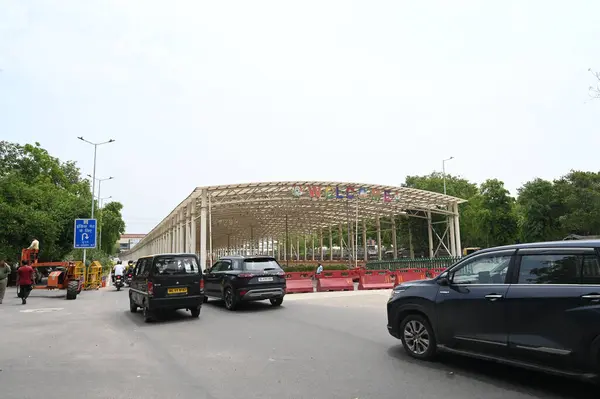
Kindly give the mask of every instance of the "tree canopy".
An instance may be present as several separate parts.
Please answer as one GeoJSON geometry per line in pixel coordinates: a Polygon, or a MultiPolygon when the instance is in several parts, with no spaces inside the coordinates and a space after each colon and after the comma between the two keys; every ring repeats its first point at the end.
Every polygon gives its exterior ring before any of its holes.
{"type": "MultiPolygon", "coordinates": [[[[73,237],[74,219],[90,217],[91,190],[89,181],[81,178],[81,174],[75,163],[70,161],[63,162],[49,154],[39,143],[21,145],[0,140],[0,258],[16,261],[20,255],[21,248],[28,247],[34,237],[40,241],[40,261],[61,260],[73,249],[73,237]]],[[[121,203],[112,203],[105,206],[110,209],[109,225],[107,238],[116,242],[115,231],[124,231],[124,223],[120,217],[121,203]],[[121,219],[115,222],[115,217],[121,219]]]]}

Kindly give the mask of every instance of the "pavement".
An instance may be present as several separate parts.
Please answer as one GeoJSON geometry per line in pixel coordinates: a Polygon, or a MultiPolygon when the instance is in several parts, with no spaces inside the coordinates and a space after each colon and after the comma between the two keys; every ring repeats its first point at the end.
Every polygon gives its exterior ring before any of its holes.
{"type": "Polygon", "coordinates": [[[119,292],[111,287],[82,293],[75,301],[66,301],[62,292],[34,291],[26,305],[21,305],[14,289],[9,289],[0,310],[0,397],[4,399],[53,398],[67,399],[82,398],[189,398],[200,399],[263,398],[352,399],[356,398],[465,399],[597,398],[597,389],[591,385],[490,363],[444,355],[434,362],[416,361],[405,355],[400,342],[387,333],[385,307],[389,291],[293,294],[287,295],[281,308],[273,308],[268,302],[248,304],[236,312],[227,311],[221,302],[212,301],[204,305],[199,319],[190,318],[189,312],[180,311],[154,323],[144,324],[141,314],[129,313],[127,289],[119,292]]]}

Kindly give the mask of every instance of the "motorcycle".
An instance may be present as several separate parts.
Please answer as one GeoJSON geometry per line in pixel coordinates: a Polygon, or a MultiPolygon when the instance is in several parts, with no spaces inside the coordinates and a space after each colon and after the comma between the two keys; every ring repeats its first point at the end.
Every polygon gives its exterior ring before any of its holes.
{"type": "Polygon", "coordinates": [[[125,284],[129,287],[131,284],[132,277],[132,273],[127,273],[125,277],[125,284]]]}
{"type": "Polygon", "coordinates": [[[118,275],[116,276],[115,277],[115,284],[114,282],[116,289],[117,287],[117,291],[120,291],[121,287],[125,286],[124,285],[123,276],[119,275],[118,275]]]}

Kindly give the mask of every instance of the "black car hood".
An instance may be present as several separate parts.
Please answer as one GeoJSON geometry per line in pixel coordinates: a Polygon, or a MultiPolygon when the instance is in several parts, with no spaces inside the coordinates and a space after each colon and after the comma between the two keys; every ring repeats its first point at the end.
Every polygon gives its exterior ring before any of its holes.
{"type": "Polygon", "coordinates": [[[426,285],[430,285],[434,284],[435,280],[436,279],[431,279],[415,280],[401,283],[396,286],[397,288],[398,286],[405,287],[415,286],[426,285]]]}

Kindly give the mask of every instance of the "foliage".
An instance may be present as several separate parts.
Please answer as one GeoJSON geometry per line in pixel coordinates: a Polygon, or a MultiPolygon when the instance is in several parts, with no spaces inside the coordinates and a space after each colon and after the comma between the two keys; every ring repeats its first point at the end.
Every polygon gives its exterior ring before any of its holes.
{"type": "Polygon", "coordinates": [[[560,226],[559,217],[564,210],[560,202],[552,182],[538,178],[524,184],[518,191],[517,210],[521,242],[531,242],[549,240],[555,240],[564,238],[565,234],[560,226]]]}
{"type": "Polygon", "coordinates": [[[99,218],[101,221],[101,233],[102,239],[101,241],[102,251],[111,255],[116,254],[118,250],[117,242],[121,234],[125,233],[125,224],[122,218],[121,212],[123,205],[118,202],[110,202],[99,211],[99,218]]]}
{"type": "MultiPolygon", "coordinates": [[[[317,267],[316,265],[306,265],[302,264],[286,267],[284,261],[280,261],[281,265],[285,272],[312,272],[316,271],[317,267]]],[[[327,265],[323,265],[323,270],[348,270],[348,264],[329,264],[327,265]]]]}
{"type": "Polygon", "coordinates": [[[12,262],[19,259],[21,248],[28,247],[34,237],[40,241],[40,261],[61,260],[73,249],[73,228],[74,218],[90,217],[91,192],[89,182],[81,177],[80,171],[73,162],[63,162],[49,154],[39,143],[21,145],[0,140],[0,220],[2,224],[0,230],[0,258],[7,258],[12,262]]]}
{"type": "Polygon", "coordinates": [[[479,194],[481,201],[480,222],[482,225],[485,236],[485,247],[511,244],[515,242],[518,234],[517,227],[517,216],[515,212],[515,199],[511,197],[509,191],[504,187],[504,183],[496,179],[490,179],[481,184],[479,194]]]}

